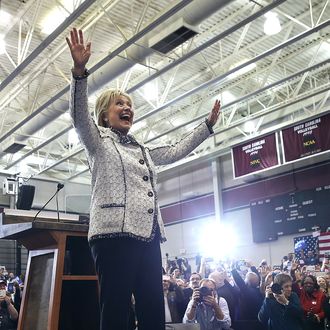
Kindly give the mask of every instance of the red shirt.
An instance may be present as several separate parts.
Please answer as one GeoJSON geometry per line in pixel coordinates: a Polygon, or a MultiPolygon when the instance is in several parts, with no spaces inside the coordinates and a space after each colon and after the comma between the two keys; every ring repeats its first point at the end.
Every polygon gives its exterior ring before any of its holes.
{"type": "Polygon", "coordinates": [[[307,294],[306,293],[302,288],[300,291],[300,301],[305,314],[306,316],[307,312],[311,312],[314,314],[318,315],[321,320],[325,317],[323,308],[323,304],[325,299],[325,297],[324,293],[319,290],[313,292],[311,296],[307,294]]]}

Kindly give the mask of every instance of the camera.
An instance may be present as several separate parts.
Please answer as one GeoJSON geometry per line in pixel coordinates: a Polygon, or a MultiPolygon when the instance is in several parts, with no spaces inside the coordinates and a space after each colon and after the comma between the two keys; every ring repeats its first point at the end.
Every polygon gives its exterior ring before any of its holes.
{"type": "Polygon", "coordinates": [[[282,289],[281,285],[277,283],[273,283],[271,286],[271,290],[273,294],[282,294],[282,289]]]}
{"type": "Polygon", "coordinates": [[[199,302],[202,302],[204,297],[208,296],[212,296],[212,290],[208,289],[210,288],[205,287],[201,287],[199,290],[200,294],[199,302]]]}

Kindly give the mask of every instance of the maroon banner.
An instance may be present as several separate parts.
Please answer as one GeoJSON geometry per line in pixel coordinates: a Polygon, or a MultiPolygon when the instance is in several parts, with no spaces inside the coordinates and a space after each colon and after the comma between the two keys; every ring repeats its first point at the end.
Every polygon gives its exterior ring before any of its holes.
{"type": "Polygon", "coordinates": [[[281,133],[283,153],[285,162],[289,162],[310,156],[330,150],[330,114],[328,114],[282,130],[281,133]]]}
{"type": "Polygon", "coordinates": [[[232,149],[232,157],[234,173],[234,177],[237,178],[249,174],[274,167],[279,165],[279,161],[277,144],[276,139],[276,132],[272,133],[272,134],[256,139],[246,142],[233,148],[232,149]]]}

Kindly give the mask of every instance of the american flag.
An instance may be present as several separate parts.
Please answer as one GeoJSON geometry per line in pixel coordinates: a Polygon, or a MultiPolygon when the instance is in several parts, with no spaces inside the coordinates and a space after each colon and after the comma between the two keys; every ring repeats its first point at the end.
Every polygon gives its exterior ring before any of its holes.
{"type": "Polygon", "coordinates": [[[301,249],[296,249],[296,244],[301,241],[305,241],[305,244],[303,244],[304,248],[303,250],[306,257],[308,251],[312,251],[314,252],[318,250],[319,252],[319,257],[320,261],[323,261],[323,258],[325,254],[329,254],[330,257],[330,232],[325,232],[321,233],[317,232],[312,235],[297,237],[294,238],[295,254],[300,257],[300,253],[301,249]]]}
{"type": "Polygon", "coordinates": [[[301,256],[301,252],[300,254],[301,249],[297,248],[299,249],[296,248],[298,242],[302,241],[306,242],[303,245],[304,249],[303,247],[304,255],[307,256],[307,251],[311,251],[316,252],[314,251],[318,250],[318,237],[315,237],[315,235],[308,235],[306,236],[296,237],[294,238],[294,242],[295,252],[296,256],[301,256]]]}
{"type": "Polygon", "coordinates": [[[330,255],[330,232],[323,232],[325,233],[320,233],[319,240],[319,256],[322,261],[325,254],[326,254],[330,255]]]}

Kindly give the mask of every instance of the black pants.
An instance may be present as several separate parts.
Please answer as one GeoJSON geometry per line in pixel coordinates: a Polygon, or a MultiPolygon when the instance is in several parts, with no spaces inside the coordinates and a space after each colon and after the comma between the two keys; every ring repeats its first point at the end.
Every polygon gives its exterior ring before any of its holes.
{"type": "Polygon", "coordinates": [[[131,238],[122,238],[111,238],[99,239],[91,242],[91,249],[99,279],[100,289],[100,310],[101,308],[100,330],[128,330],[129,313],[132,293],[134,294],[136,305],[136,312],[139,330],[165,330],[164,301],[162,283],[162,277],[161,256],[159,239],[155,238],[152,242],[148,243],[131,238]]]}

